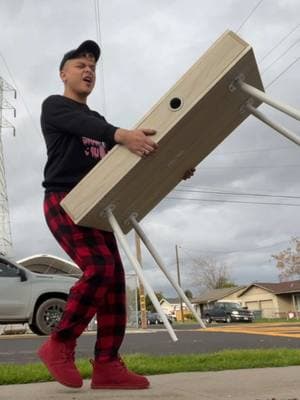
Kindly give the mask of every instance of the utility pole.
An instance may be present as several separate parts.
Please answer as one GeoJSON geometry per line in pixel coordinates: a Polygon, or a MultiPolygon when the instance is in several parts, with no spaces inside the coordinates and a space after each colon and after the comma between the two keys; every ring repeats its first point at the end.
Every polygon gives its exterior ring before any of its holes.
{"type": "Polygon", "coordinates": [[[11,231],[7,191],[5,171],[3,150],[2,139],[2,129],[7,128],[13,129],[13,134],[15,137],[15,128],[9,121],[4,118],[3,114],[3,110],[13,110],[14,116],[16,118],[16,110],[4,97],[4,91],[12,91],[14,94],[14,98],[16,98],[16,90],[10,85],[0,76],[0,254],[8,257],[12,257],[13,251],[12,246],[11,231]]]}
{"type": "MultiPolygon", "coordinates": [[[[176,243],[175,248],[176,252],[176,256],[177,274],[178,284],[181,289],[181,283],[180,270],[179,259],[178,250],[178,246],[176,243]]],[[[181,297],[180,298],[180,306],[181,320],[184,324],[184,320],[183,303],[181,297]]]]}
{"type": "MultiPolygon", "coordinates": [[[[145,294],[144,287],[141,281],[139,279],[139,298],[140,308],[141,328],[143,329],[147,329],[147,312],[146,307],[145,294]]],[[[139,262],[142,267],[141,243],[140,238],[136,232],[135,233],[136,253],[137,259],[139,262]]]]}

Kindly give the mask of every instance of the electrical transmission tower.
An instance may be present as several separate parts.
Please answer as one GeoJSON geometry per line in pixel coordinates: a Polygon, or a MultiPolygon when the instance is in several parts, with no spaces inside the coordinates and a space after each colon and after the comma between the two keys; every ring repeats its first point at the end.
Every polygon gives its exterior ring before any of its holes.
{"type": "Polygon", "coordinates": [[[16,110],[4,97],[4,92],[13,92],[15,99],[16,97],[16,90],[9,84],[0,76],[0,254],[8,257],[12,257],[13,252],[12,243],[8,201],[6,182],[4,160],[2,140],[2,129],[7,128],[13,129],[13,135],[15,135],[15,128],[3,115],[3,111],[8,110],[12,110],[14,114],[14,117],[16,117],[16,110]]]}

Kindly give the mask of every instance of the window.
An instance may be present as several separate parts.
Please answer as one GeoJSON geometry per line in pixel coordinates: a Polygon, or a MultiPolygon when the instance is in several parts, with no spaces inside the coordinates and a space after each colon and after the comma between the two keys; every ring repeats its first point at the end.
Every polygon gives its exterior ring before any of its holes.
{"type": "Polygon", "coordinates": [[[300,295],[294,295],[296,306],[296,308],[299,312],[300,308],[300,295]]]}
{"type": "Polygon", "coordinates": [[[0,277],[15,277],[20,276],[20,272],[19,269],[15,266],[11,264],[9,264],[3,261],[0,261],[0,277]]]}

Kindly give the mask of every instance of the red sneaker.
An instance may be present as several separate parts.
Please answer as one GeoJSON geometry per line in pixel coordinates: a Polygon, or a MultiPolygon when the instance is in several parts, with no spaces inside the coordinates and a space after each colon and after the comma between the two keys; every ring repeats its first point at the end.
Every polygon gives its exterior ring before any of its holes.
{"type": "Polygon", "coordinates": [[[91,384],[91,389],[144,389],[148,388],[150,384],[147,378],[129,371],[122,360],[119,358],[112,361],[104,362],[95,361],[91,360],[93,367],[93,372],[91,384]]]}
{"type": "Polygon", "coordinates": [[[69,387],[78,388],[82,386],[83,382],[82,378],[74,363],[74,350],[76,345],[76,341],[63,342],[55,340],[50,337],[40,348],[38,351],[39,356],[48,369],[53,378],[60,383],[64,385],[69,387]]]}

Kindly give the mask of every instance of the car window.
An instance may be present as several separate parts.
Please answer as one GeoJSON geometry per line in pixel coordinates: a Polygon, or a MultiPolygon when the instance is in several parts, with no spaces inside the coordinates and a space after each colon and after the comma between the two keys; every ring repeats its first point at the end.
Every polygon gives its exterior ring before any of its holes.
{"type": "Polygon", "coordinates": [[[2,261],[0,261],[0,277],[15,277],[19,276],[20,271],[19,270],[17,267],[11,264],[6,263],[2,261]]]}
{"type": "Polygon", "coordinates": [[[242,309],[242,306],[238,303],[233,303],[232,306],[233,308],[238,309],[242,309]]]}
{"type": "Polygon", "coordinates": [[[223,310],[225,307],[223,303],[217,303],[216,305],[216,309],[219,310],[223,310]]]}
{"type": "Polygon", "coordinates": [[[226,309],[230,310],[235,309],[240,309],[242,308],[240,304],[238,303],[229,303],[226,305],[226,309]]]}

